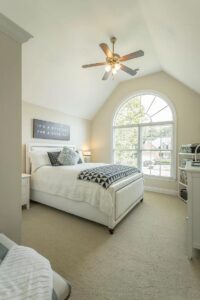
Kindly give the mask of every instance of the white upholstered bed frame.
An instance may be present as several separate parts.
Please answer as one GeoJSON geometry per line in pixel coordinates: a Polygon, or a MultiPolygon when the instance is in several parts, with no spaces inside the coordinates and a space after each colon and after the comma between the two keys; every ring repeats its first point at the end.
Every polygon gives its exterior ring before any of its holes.
{"type": "MultiPolygon", "coordinates": [[[[107,226],[109,229],[110,233],[113,233],[115,226],[136,206],[139,202],[143,200],[143,194],[144,190],[143,185],[143,178],[141,174],[136,174],[136,175],[127,177],[114,183],[115,187],[115,191],[113,191],[112,196],[114,205],[113,214],[110,216],[108,216],[96,208],[85,202],[79,202],[75,201],[62,197],[49,194],[31,189],[31,200],[50,206],[69,213],[78,216],[98,223],[107,226]]],[[[36,143],[32,143],[27,145],[26,150],[26,172],[30,173],[31,168],[29,155],[30,151],[43,151],[45,150],[50,151],[61,150],[63,146],[67,146],[75,150],[77,148],[73,145],[65,144],[52,144],[36,143]]]]}

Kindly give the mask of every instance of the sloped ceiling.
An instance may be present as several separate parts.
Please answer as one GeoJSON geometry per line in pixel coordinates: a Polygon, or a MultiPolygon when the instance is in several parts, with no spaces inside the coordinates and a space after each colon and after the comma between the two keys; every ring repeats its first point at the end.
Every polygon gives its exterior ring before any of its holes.
{"type": "Polygon", "coordinates": [[[151,39],[156,50],[156,54],[163,70],[200,94],[200,15],[200,0],[150,0],[152,1],[139,0],[140,8],[149,31],[151,39]]]}
{"type": "Polygon", "coordinates": [[[200,64],[199,56],[200,50],[200,22],[198,16],[200,1],[196,0],[149,0],[103,0],[99,1],[87,0],[0,0],[0,12],[4,14],[33,35],[33,39],[23,46],[23,88],[23,100],[29,102],[61,111],[71,115],[92,119],[94,115],[120,81],[132,78],[120,71],[114,80],[102,81],[101,78],[104,72],[103,67],[87,69],[82,69],[80,65],[104,60],[104,55],[98,45],[101,42],[109,43],[109,38],[114,35],[119,39],[116,45],[116,52],[123,55],[141,49],[146,53],[144,57],[129,61],[127,65],[132,68],[141,68],[137,76],[143,76],[160,70],[164,70],[196,91],[200,92],[199,68],[200,64]]]}

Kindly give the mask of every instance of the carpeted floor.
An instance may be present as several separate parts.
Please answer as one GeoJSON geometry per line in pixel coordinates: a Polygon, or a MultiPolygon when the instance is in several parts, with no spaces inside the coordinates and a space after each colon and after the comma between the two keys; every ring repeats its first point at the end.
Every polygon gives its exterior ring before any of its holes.
{"type": "Polygon", "coordinates": [[[39,204],[32,204],[29,211],[23,210],[22,240],[24,245],[31,246],[49,259],[54,269],[64,277],[71,281],[73,288],[72,300],[180,300],[195,300],[200,299],[200,260],[196,258],[192,261],[187,260],[186,247],[185,219],[186,205],[177,198],[154,193],[146,193],[143,203],[139,204],[120,224],[116,229],[114,235],[110,235],[105,227],[96,224],[39,204]]]}

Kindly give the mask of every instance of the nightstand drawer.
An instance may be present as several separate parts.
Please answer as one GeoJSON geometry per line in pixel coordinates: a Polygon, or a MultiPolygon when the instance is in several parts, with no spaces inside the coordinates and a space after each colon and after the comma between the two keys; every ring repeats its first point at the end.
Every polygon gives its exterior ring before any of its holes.
{"type": "Polygon", "coordinates": [[[22,189],[21,202],[22,205],[27,205],[29,201],[29,191],[28,191],[24,189],[22,189]]]}
{"type": "Polygon", "coordinates": [[[25,186],[22,186],[21,193],[22,191],[22,196],[25,197],[25,196],[29,196],[29,185],[25,186]],[[28,187],[28,188],[27,189],[27,187],[28,187]]]}
{"type": "Polygon", "coordinates": [[[28,185],[29,187],[29,178],[22,178],[22,189],[23,187],[27,188],[28,185]]]}
{"type": "Polygon", "coordinates": [[[26,205],[27,209],[29,208],[30,198],[30,175],[26,174],[22,174],[21,185],[21,205],[26,205]]]}

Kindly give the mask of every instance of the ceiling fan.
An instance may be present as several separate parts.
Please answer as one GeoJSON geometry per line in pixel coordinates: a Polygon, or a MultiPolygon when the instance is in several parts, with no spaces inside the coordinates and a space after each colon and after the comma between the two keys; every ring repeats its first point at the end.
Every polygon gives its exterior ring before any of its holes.
{"type": "Polygon", "coordinates": [[[106,61],[92,64],[83,65],[82,67],[84,68],[101,66],[105,65],[105,72],[102,78],[102,80],[107,80],[112,73],[113,77],[117,72],[120,69],[125,72],[132,76],[136,75],[139,69],[134,69],[134,70],[122,64],[122,62],[136,58],[140,57],[144,55],[144,52],[141,50],[131,53],[127,55],[121,56],[115,52],[114,46],[116,42],[116,37],[111,37],[110,42],[111,40],[112,46],[112,52],[106,43],[103,43],[99,44],[100,47],[106,55],[106,61]]]}

